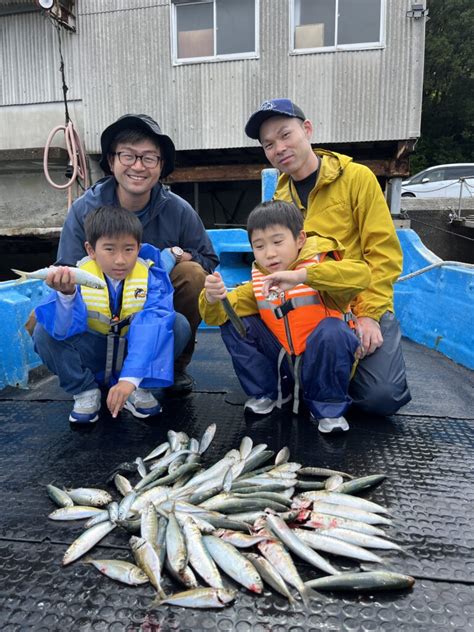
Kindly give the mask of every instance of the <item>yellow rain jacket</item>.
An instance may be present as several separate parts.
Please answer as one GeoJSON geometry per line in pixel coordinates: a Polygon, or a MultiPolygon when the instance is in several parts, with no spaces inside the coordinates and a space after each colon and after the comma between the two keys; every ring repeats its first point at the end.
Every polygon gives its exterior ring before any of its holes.
{"type": "Polygon", "coordinates": [[[385,198],[373,172],[365,166],[353,162],[351,157],[317,148],[315,152],[321,161],[319,175],[315,186],[309,195],[307,209],[302,206],[295,188],[288,175],[282,174],[279,179],[275,199],[293,202],[305,213],[304,227],[308,235],[315,233],[330,238],[334,238],[344,244],[346,259],[366,261],[370,269],[371,281],[369,287],[360,292],[352,303],[352,310],[356,316],[368,316],[378,321],[386,311],[393,311],[393,285],[402,270],[402,252],[385,198]]]}
{"type": "MultiPolygon", "coordinates": [[[[325,305],[332,309],[338,309],[341,313],[345,312],[347,306],[353,298],[368,286],[370,282],[370,273],[369,268],[365,262],[361,260],[342,259],[338,261],[330,257],[325,257],[322,262],[307,267],[307,279],[305,284],[318,291],[325,305]]],[[[293,270],[302,262],[322,253],[338,252],[340,257],[344,257],[344,248],[337,240],[325,238],[318,236],[311,236],[307,240],[300,252],[298,258],[288,269],[293,270]]],[[[236,313],[241,317],[257,314],[259,311],[251,280],[229,292],[228,298],[236,313]]],[[[208,303],[203,289],[199,298],[199,308],[201,316],[208,325],[223,325],[228,319],[220,301],[212,304],[208,303]]],[[[258,270],[267,275],[269,271],[254,263],[258,270]]]]}

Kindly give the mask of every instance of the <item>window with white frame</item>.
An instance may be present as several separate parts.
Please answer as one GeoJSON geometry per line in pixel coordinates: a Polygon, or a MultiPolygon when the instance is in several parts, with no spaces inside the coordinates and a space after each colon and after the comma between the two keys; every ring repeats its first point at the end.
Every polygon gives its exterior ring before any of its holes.
{"type": "Polygon", "coordinates": [[[257,30],[256,26],[258,11],[258,0],[172,0],[173,58],[176,63],[220,59],[255,57],[257,53],[256,36],[257,30]]]}
{"type": "Polygon", "coordinates": [[[293,52],[319,50],[356,49],[380,47],[383,43],[383,28],[384,6],[385,0],[291,0],[292,48],[293,52]]]}

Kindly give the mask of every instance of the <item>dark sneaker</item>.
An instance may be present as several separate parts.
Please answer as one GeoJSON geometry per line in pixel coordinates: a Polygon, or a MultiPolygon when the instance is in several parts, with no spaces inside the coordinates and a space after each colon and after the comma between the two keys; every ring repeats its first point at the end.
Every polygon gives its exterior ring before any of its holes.
{"type": "Polygon", "coordinates": [[[137,388],[129,397],[124,406],[124,408],[130,411],[132,415],[138,418],[147,418],[153,415],[156,415],[160,413],[162,409],[160,404],[156,398],[150,392],[140,388],[137,388]]]}
{"type": "Polygon", "coordinates": [[[166,389],[167,393],[171,395],[179,394],[193,391],[194,384],[194,380],[187,372],[183,370],[179,371],[175,370],[174,379],[174,384],[166,389]]]}
{"type": "Polygon", "coordinates": [[[95,423],[98,419],[101,406],[101,391],[97,388],[95,389],[90,389],[74,396],[74,406],[69,417],[69,421],[72,423],[85,424],[95,423]]]}

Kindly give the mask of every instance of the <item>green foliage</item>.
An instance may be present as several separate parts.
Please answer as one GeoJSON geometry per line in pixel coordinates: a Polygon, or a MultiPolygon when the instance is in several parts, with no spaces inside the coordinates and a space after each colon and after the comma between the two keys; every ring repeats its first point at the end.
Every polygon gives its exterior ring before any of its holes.
{"type": "Polygon", "coordinates": [[[415,173],[426,167],[438,164],[457,162],[474,162],[474,0],[430,0],[428,5],[430,18],[427,22],[421,136],[414,155],[411,160],[411,172],[415,173]]]}

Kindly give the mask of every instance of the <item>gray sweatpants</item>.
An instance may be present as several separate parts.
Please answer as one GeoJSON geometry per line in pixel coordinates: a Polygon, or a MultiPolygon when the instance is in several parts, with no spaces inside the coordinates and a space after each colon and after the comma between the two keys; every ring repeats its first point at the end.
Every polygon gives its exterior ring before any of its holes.
{"type": "Polygon", "coordinates": [[[401,347],[401,333],[399,323],[395,316],[392,312],[387,311],[382,317],[380,321],[383,343],[374,353],[366,357],[359,362],[355,375],[350,384],[349,394],[353,400],[353,405],[364,412],[384,416],[396,413],[400,408],[412,399],[407,385],[404,360],[401,347]]]}

